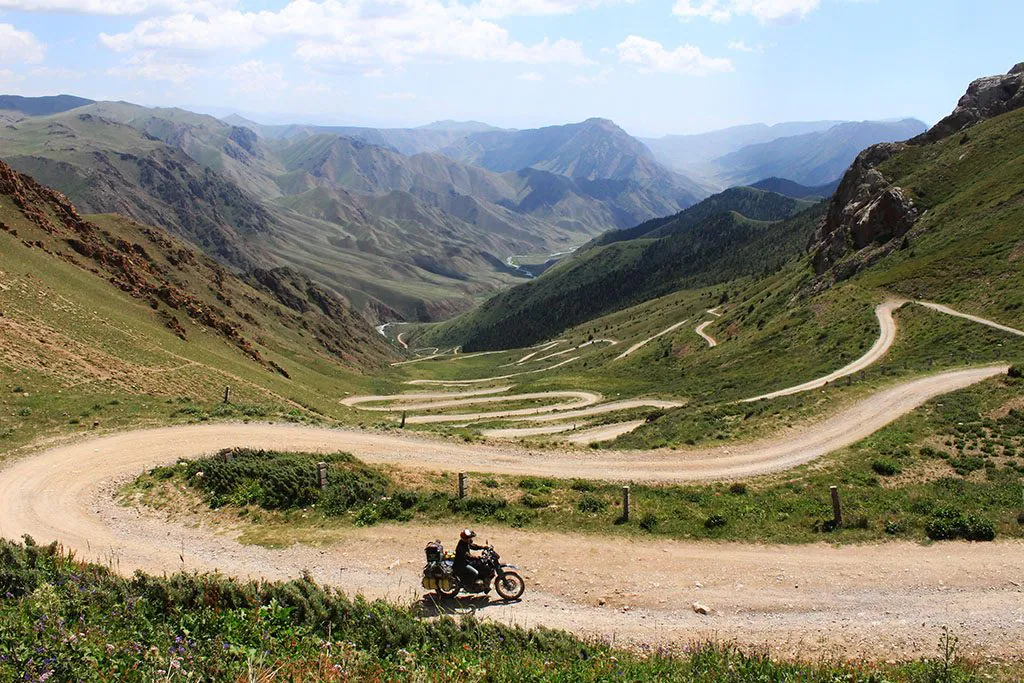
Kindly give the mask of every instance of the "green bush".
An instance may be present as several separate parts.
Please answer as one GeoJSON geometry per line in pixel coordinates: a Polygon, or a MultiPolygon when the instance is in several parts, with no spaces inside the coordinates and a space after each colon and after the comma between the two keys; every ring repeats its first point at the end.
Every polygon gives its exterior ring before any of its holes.
{"type": "Polygon", "coordinates": [[[1020,525],[1024,525],[1024,511],[1017,516],[1017,523],[1020,525]]]}
{"type": "Polygon", "coordinates": [[[656,529],[659,521],[658,517],[652,513],[647,513],[641,517],[639,521],[639,527],[645,531],[652,532],[656,529]]]}
{"type": "Polygon", "coordinates": [[[737,482],[730,485],[729,490],[731,494],[736,495],[746,495],[747,491],[747,487],[745,483],[737,482]]]}
{"type": "Polygon", "coordinates": [[[949,461],[950,466],[961,476],[967,476],[972,472],[983,468],[985,464],[984,458],[972,456],[962,456],[949,461]]]}
{"type": "Polygon", "coordinates": [[[520,480],[518,486],[522,489],[532,491],[548,492],[557,486],[557,481],[551,479],[535,477],[525,477],[520,480]]]}
{"type": "Polygon", "coordinates": [[[523,506],[533,509],[539,509],[547,507],[551,505],[551,500],[544,496],[531,493],[524,493],[521,497],[519,501],[523,506]]]}
{"type": "Polygon", "coordinates": [[[991,541],[996,537],[993,523],[985,518],[975,514],[965,514],[961,511],[951,506],[944,506],[935,510],[924,529],[931,540],[952,540],[960,538],[971,541],[991,541]]]}
{"type": "Polygon", "coordinates": [[[577,504],[577,508],[580,512],[587,513],[603,513],[607,508],[607,502],[598,496],[586,492],[580,499],[577,504]]]}
{"type": "Polygon", "coordinates": [[[905,527],[903,523],[899,520],[887,520],[884,525],[884,532],[890,535],[898,535],[904,533],[905,527]]]}
{"type": "Polygon", "coordinates": [[[1007,375],[1009,378],[1018,379],[1024,377],[1024,366],[1016,364],[1009,367],[1007,371],[1007,375]]]}
{"type": "Polygon", "coordinates": [[[495,515],[495,513],[507,507],[508,503],[505,499],[494,497],[468,497],[464,498],[452,498],[449,502],[449,509],[455,513],[470,513],[482,517],[487,517],[495,515]]]}
{"type": "Polygon", "coordinates": [[[576,479],[571,483],[570,488],[575,491],[580,492],[591,492],[596,490],[596,485],[593,483],[586,480],[576,479]]]}
{"type": "Polygon", "coordinates": [[[727,524],[726,518],[721,515],[715,514],[706,518],[704,524],[705,528],[711,530],[723,527],[727,524]]]}
{"type": "Polygon", "coordinates": [[[900,466],[893,460],[886,458],[879,458],[871,462],[871,467],[874,472],[882,476],[892,476],[898,474],[902,471],[900,466]]]}

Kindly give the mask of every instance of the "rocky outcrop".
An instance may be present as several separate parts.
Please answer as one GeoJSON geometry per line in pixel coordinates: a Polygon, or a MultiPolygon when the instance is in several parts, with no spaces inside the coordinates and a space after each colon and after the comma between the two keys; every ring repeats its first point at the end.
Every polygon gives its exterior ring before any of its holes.
{"type": "Polygon", "coordinates": [[[882,174],[877,167],[907,147],[932,144],[985,120],[1024,106],[1024,63],[1020,63],[1004,75],[983,78],[973,81],[953,112],[925,133],[906,142],[875,145],[863,151],[844,175],[834,195],[827,214],[811,238],[809,251],[816,276],[815,288],[820,289],[850,277],[863,268],[905,244],[905,237],[921,214],[909,192],[882,174]]]}
{"type": "Polygon", "coordinates": [[[904,148],[902,143],[887,143],[868,148],[858,156],[839,184],[827,213],[812,238],[810,248],[812,264],[817,275],[821,276],[831,271],[836,281],[848,278],[865,265],[891,250],[893,240],[906,234],[917,220],[919,211],[905,189],[893,185],[876,167],[904,148]],[[847,256],[860,251],[860,258],[844,261],[847,256]]]}
{"type": "Polygon", "coordinates": [[[1024,107],[1024,61],[1016,65],[1006,74],[981,78],[972,82],[952,113],[940,121],[927,132],[912,140],[913,145],[939,141],[982,121],[1019,108],[1024,107]]]}

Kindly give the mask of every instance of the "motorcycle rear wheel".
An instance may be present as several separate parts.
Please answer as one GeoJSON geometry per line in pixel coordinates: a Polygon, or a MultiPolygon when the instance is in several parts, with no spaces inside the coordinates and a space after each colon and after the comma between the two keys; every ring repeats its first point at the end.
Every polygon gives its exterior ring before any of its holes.
{"type": "Polygon", "coordinates": [[[437,596],[442,599],[449,599],[453,598],[457,596],[461,589],[461,588],[458,584],[454,584],[452,590],[445,590],[439,587],[435,589],[437,596]]]}
{"type": "Polygon", "coordinates": [[[507,601],[517,600],[522,596],[525,591],[525,583],[521,576],[516,572],[512,571],[506,571],[503,576],[499,576],[495,578],[494,583],[495,588],[500,597],[507,601]]]}

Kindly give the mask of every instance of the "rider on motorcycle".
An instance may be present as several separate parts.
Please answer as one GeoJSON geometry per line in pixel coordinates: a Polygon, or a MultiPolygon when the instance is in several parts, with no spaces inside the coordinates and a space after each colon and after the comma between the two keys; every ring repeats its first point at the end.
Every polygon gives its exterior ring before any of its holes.
{"type": "Polygon", "coordinates": [[[469,529],[464,529],[460,534],[460,540],[456,547],[453,568],[458,577],[466,584],[471,586],[476,583],[479,578],[479,573],[477,569],[470,564],[470,561],[476,557],[470,554],[472,550],[482,550],[487,547],[474,544],[471,540],[476,536],[475,532],[469,529]]]}

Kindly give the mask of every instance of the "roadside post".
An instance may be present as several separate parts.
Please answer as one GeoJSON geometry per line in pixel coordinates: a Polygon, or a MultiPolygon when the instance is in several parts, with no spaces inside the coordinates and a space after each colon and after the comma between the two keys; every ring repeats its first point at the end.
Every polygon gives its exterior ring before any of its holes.
{"type": "Polygon", "coordinates": [[[327,487],[328,478],[327,473],[328,466],[326,462],[317,462],[317,479],[320,490],[325,490],[327,487]]]}
{"type": "Polygon", "coordinates": [[[830,486],[830,492],[833,510],[833,519],[834,525],[837,529],[842,526],[842,516],[840,499],[837,486],[830,486]]]}
{"type": "Polygon", "coordinates": [[[465,497],[466,487],[466,477],[465,473],[460,472],[458,475],[458,497],[461,499],[465,497]]]}
{"type": "Polygon", "coordinates": [[[622,522],[628,522],[630,518],[630,486],[622,486],[622,522]]]}

